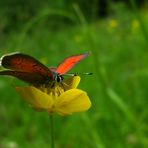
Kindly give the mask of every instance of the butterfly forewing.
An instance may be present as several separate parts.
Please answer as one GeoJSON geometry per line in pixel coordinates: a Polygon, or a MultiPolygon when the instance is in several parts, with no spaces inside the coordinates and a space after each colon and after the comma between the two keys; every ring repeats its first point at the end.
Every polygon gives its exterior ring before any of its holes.
{"type": "Polygon", "coordinates": [[[87,57],[90,53],[84,53],[86,54],[75,55],[67,58],[60,64],[59,65],[55,71],[61,75],[64,74],[69,71],[72,67],[83,59],[87,57]]]}
{"type": "Polygon", "coordinates": [[[47,76],[47,75],[52,77],[52,72],[45,66],[37,60],[34,58],[28,55],[23,54],[19,53],[14,53],[16,54],[6,55],[1,58],[1,65],[5,68],[13,70],[18,71],[24,72],[35,73],[39,74],[43,76],[47,76]]]}

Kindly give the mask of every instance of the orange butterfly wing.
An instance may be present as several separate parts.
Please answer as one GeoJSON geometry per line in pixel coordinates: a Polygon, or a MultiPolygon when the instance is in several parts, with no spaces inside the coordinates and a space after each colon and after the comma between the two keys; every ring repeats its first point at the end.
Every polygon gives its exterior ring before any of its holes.
{"type": "Polygon", "coordinates": [[[83,59],[87,57],[90,53],[86,53],[84,54],[83,54],[71,56],[65,59],[62,63],[58,65],[57,69],[55,69],[55,72],[59,73],[60,75],[64,74],[72,68],[72,67],[83,59]]]}

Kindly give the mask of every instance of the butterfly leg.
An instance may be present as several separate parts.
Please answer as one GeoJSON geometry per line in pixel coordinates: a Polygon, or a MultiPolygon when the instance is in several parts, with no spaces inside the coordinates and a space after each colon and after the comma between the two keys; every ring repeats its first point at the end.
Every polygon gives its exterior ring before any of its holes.
{"type": "Polygon", "coordinates": [[[55,86],[55,81],[52,81],[50,87],[51,88],[53,89],[55,86]]]}

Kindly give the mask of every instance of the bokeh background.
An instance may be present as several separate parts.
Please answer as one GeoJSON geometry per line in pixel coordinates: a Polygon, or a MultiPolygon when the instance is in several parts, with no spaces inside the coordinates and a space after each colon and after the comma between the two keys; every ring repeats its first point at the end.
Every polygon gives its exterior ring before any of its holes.
{"type": "MultiPolygon", "coordinates": [[[[5,54],[17,51],[31,55],[39,60],[46,65],[55,67],[66,57],[77,54],[91,51],[91,55],[73,68],[70,72],[93,72],[93,76],[81,76],[81,82],[79,87],[87,92],[92,102],[92,106],[90,110],[84,113],[78,113],[70,116],[62,117],[56,114],[54,120],[56,139],[56,148],[78,148],[82,147],[87,148],[141,148],[148,147],[148,0],[81,0],[77,1],[73,0],[58,0],[54,1],[44,0],[0,0],[0,56],[5,54]]],[[[48,115],[44,112],[38,113],[31,109],[21,98],[15,91],[15,86],[20,85],[27,85],[13,78],[0,76],[0,148],[27,148],[31,147],[38,148],[45,148],[50,147],[50,121],[48,115]]]]}

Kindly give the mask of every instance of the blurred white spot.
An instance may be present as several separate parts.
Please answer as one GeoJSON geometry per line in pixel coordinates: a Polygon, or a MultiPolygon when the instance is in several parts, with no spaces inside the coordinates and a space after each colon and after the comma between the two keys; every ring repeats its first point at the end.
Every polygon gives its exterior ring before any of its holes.
{"type": "Polygon", "coordinates": [[[17,148],[18,146],[18,144],[16,142],[12,141],[11,141],[7,143],[7,148],[17,148]]]}

